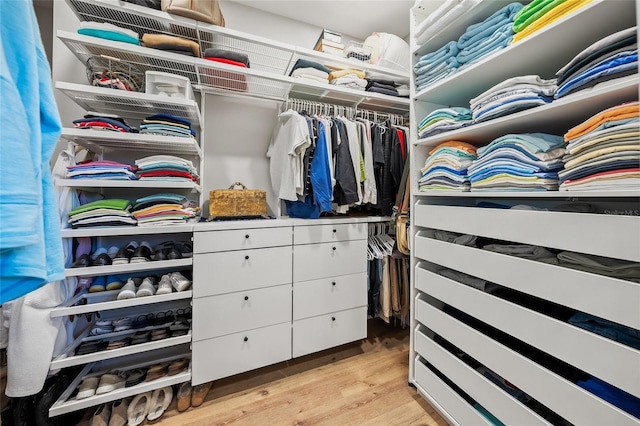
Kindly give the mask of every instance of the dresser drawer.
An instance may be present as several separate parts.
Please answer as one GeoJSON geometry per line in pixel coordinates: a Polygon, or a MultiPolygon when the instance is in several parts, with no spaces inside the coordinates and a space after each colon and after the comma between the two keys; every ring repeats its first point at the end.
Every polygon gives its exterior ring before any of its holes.
{"type": "Polygon", "coordinates": [[[313,244],[294,246],[294,256],[293,281],[303,281],[342,275],[366,272],[366,258],[367,240],[357,240],[353,241],[345,241],[329,243],[313,244]]]}
{"type": "Polygon", "coordinates": [[[192,356],[192,384],[195,385],[230,376],[287,360],[291,358],[291,323],[285,323],[272,326],[261,328],[196,342],[193,343],[192,356]]]}
{"type": "Polygon", "coordinates": [[[274,287],[193,299],[193,321],[192,326],[193,340],[196,341],[285,322],[291,322],[291,309],[292,293],[291,284],[274,287]]]}
{"type": "Polygon", "coordinates": [[[362,307],[300,320],[293,322],[293,356],[297,357],[301,356],[361,339],[366,338],[367,334],[367,307],[362,307]]]}
{"type": "Polygon", "coordinates": [[[291,246],[282,247],[201,254],[194,255],[193,266],[193,276],[194,280],[193,293],[195,298],[278,285],[292,282],[292,250],[291,246]]]}
{"type": "Polygon", "coordinates": [[[294,244],[308,244],[328,242],[367,239],[368,223],[352,223],[350,224],[320,225],[298,226],[294,226],[293,239],[294,244]]]}
{"type": "Polygon", "coordinates": [[[293,319],[296,320],[367,305],[367,277],[366,273],[339,276],[310,281],[296,282],[293,286],[293,319]]]}
{"type": "Polygon", "coordinates": [[[234,230],[195,232],[193,238],[194,253],[203,253],[247,249],[251,249],[291,245],[292,243],[292,227],[277,227],[275,228],[257,228],[234,230]]]}

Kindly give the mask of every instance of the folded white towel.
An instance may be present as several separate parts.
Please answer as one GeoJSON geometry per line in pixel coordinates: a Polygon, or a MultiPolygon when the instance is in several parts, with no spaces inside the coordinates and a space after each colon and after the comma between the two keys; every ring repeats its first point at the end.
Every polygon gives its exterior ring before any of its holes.
{"type": "Polygon", "coordinates": [[[314,68],[308,67],[310,68],[298,68],[292,72],[292,76],[298,78],[307,78],[323,82],[327,82],[328,80],[329,74],[323,71],[314,68]]]}

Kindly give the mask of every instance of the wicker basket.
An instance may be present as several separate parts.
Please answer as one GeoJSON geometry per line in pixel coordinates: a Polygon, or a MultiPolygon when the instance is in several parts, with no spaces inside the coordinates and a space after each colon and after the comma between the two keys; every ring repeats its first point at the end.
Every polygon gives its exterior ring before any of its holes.
{"type": "Polygon", "coordinates": [[[262,217],[267,216],[266,191],[248,189],[241,182],[236,182],[227,189],[223,190],[212,190],[209,195],[210,201],[209,212],[211,218],[225,218],[262,217]],[[239,186],[243,189],[234,189],[239,186]]]}

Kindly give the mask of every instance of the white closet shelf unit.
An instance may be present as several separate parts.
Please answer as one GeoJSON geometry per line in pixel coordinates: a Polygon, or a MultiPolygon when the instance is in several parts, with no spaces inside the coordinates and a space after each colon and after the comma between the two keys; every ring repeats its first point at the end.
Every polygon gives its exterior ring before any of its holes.
{"type": "Polygon", "coordinates": [[[194,224],[183,224],[185,225],[161,226],[157,225],[145,226],[111,226],[88,228],[80,228],[74,229],[70,228],[62,229],[61,232],[62,238],[85,237],[89,237],[93,236],[97,237],[116,236],[134,236],[143,235],[166,234],[192,233],[194,224]]]}
{"type": "MultiPolygon", "coordinates": [[[[504,424],[548,424],[548,420],[507,393],[441,343],[446,341],[572,424],[639,424],[638,419],[575,383],[531,354],[519,353],[511,337],[575,369],[602,380],[640,398],[640,350],[606,338],[519,303],[511,302],[436,273],[445,267],[567,309],[589,314],[638,330],[640,289],[636,282],[437,240],[432,231],[439,230],[618,259],[623,261],[640,262],[640,218],[629,215],[582,213],[476,207],[476,203],[484,201],[508,204],[532,204],[542,207],[578,202],[635,209],[640,204],[640,189],[615,191],[435,191],[418,191],[418,180],[429,150],[448,140],[464,141],[480,147],[507,133],[545,132],[561,135],[606,108],[638,99],[640,79],[637,74],[601,83],[545,105],[421,139],[412,128],[411,289],[412,312],[409,381],[452,424],[493,424],[451,386],[451,382],[504,424]],[[459,316],[444,306],[456,309],[467,317],[459,316]]],[[[411,121],[417,123],[433,110],[450,106],[469,106],[469,100],[509,77],[536,74],[547,79],[587,46],[613,33],[636,25],[638,1],[594,1],[535,33],[416,93],[412,83],[411,121]]],[[[510,1],[482,1],[420,46],[412,45],[413,62],[460,36],[470,24],[481,22],[510,1]]],[[[446,1],[420,1],[412,10],[412,37],[417,25],[446,1]]]]}
{"type": "Polygon", "coordinates": [[[341,68],[348,67],[374,72],[391,80],[408,81],[408,75],[400,71],[374,65],[348,58],[343,58],[241,32],[180,17],[152,9],[127,3],[116,4],[108,0],[68,0],[67,2],[80,20],[107,22],[136,31],[141,35],[146,32],[182,36],[197,42],[203,51],[210,46],[246,54],[251,58],[251,68],[242,68],[192,57],[188,57],[130,44],[114,42],[62,31],[57,35],[84,64],[90,56],[105,55],[129,61],[142,69],[168,72],[188,77],[196,88],[208,93],[244,96],[282,101],[290,97],[391,112],[407,113],[409,106],[409,99],[367,92],[299,79],[288,76],[297,59],[302,58],[341,68]]]}
{"type": "Polygon", "coordinates": [[[82,268],[69,268],[65,269],[65,277],[91,276],[98,275],[104,275],[137,272],[156,270],[178,268],[180,267],[191,266],[193,262],[192,258],[184,258],[180,259],[176,259],[159,261],[153,261],[120,265],[91,266],[82,268]]]}
{"type": "Polygon", "coordinates": [[[117,188],[146,188],[169,189],[189,189],[193,192],[201,192],[201,186],[193,182],[181,182],[147,181],[143,180],[139,181],[123,180],[102,180],[98,181],[95,179],[56,179],[54,183],[58,186],[63,187],[68,187],[82,189],[117,188]]]}

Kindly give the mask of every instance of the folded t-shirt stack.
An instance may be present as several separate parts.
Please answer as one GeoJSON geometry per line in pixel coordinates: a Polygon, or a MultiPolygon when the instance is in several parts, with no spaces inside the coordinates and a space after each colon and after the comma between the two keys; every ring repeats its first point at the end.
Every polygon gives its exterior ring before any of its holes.
{"type": "Polygon", "coordinates": [[[552,102],[555,91],[557,88],[555,79],[545,80],[536,75],[527,75],[510,78],[492,87],[475,98],[470,100],[471,111],[474,121],[482,121],[491,119],[552,102]]]}
{"type": "MultiPolygon", "coordinates": [[[[247,91],[246,75],[222,70],[205,68],[202,73],[207,76],[204,83],[211,86],[226,89],[243,92],[247,91]]],[[[210,48],[205,50],[204,55],[204,59],[214,62],[221,63],[228,65],[244,68],[250,68],[250,62],[248,57],[245,53],[236,52],[215,48],[210,48]]]]}
{"type": "Polygon", "coordinates": [[[198,43],[192,40],[164,34],[155,34],[145,33],[142,37],[142,41],[146,47],[157,49],[187,56],[200,57],[200,47],[198,43]]]}
{"type": "Polygon", "coordinates": [[[580,90],[592,87],[601,82],[638,73],[637,27],[631,27],[608,36],[593,44],[578,54],[566,65],[556,73],[558,87],[555,97],[557,99],[580,90]]]}
{"type": "Polygon", "coordinates": [[[535,0],[522,8],[514,18],[513,29],[515,33],[512,44],[527,37],[563,17],[577,10],[590,3],[593,0],[535,0]]]}
{"type": "Polygon", "coordinates": [[[136,180],[137,178],[135,173],[136,167],[134,166],[106,160],[101,160],[99,161],[91,161],[67,167],[67,177],[71,179],[98,179],[121,180],[136,180]]]}
{"type": "Polygon", "coordinates": [[[84,129],[105,130],[121,132],[136,132],[138,130],[128,125],[124,119],[115,115],[101,115],[89,113],[82,118],[73,121],[74,127],[84,129]]]}
{"type": "Polygon", "coordinates": [[[598,256],[567,251],[559,252],[557,256],[560,265],[592,273],[636,282],[640,282],[640,263],[598,256]]]}
{"type": "Polygon", "coordinates": [[[456,58],[459,51],[456,41],[450,41],[438,50],[429,53],[422,56],[414,66],[416,90],[419,91],[457,72],[459,64],[456,58]]]}
{"type": "Polygon", "coordinates": [[[329,76],[331,70],[319,63],[300,58],[296,61],[289,75],[296,78],[302,78],[319,82],[328,82],[329,76]]]}
{"type": "Polygon", "coordinates": [[[90,21],[84,21],[80,23],[80,27],[77,31],[79,34],[91,36],[109,40],[118,41],[132,44],[139,45],[139,34],[128,29],[119,27],[109,23],[102,23],[90,21]]]}
{"type": "Polygon", "coordinates": [[[478,159],[468,168],[468,173],[471,184],[471,191],[482,190],[525,190],[529,191],[538,190],[558,190],[558,172],[562,167],[562,157],[565,151],[563,137],[542,133],[528,133],[526,134],[508,134],[492,141],[489,145],[477,149],[478,159]]]}
{"type": "Polygon", "coordinates": [[[358,90],[365,90],[367,86],[367,80],[365,80],[365,72],[360,70],[350,69],[344,69],[340,70],[336,70],[332,71],[329,75],[329,80],[331,84],[342,87],[345,87],[358,90]]]}
{"type": "Polygon", "coordinates": [[[170,136],[187,137],[195,137],[196,133],[191,127],[191,123],[189,120],[167,114],[157,114],[145,118],[140,126],[140,133],[149,134],[154,134],[170,136]]]}
{"type": "Polygon", "coordinates": [[[420,191],[431,190],[446,190],[469,191],[470,185],[467,173],[468,168],[476,158],[476,148],[468,143],[457,141],[448,141],[439,145],[430,151],[423,168],[421,169],[422,175],[418,182],[420,191]]]}
{"type": "Polygon", "coordinates": [[[200,213],[200,209],[196,201],[190,200],[183,195],[171,193],[161,193],[137,199],[132,209],[133,215],[137,220],[139,226],[162,225],[178,225],[187,223],[197,221],[200,213]]]}
{"type": "Polygon", "coordinates": [[[383,94],[391,96],[400,96],[395,86],[395,82],[390,80],[375,79],[367,78],[367,82],[366,91],[370,92],[383,94]]]}
{"type": "Polygon", "coordinates": [[[425,138],[442,132],[454,130],[468,125],[472,123],[472,116],[470,108],[460,107],[452,107],[450,108],[444,108],[435,110],[422,119],[418,126],[418,132],[419,138],[425,138]]]}
{"type": "Polygon", "coordinates": [[[634,101],[609,108],[596,114],[584,122],[569,130],[564,136],[567,145],[566,150],[567,155],[563,158],[565,169],[559,172],[560,182],[560,190],[572,191],[605,190],[632,190],[640,187],[640,113],[638,101],[634,101]]]}
{"type": "Polygon", "coordinates": [[[132,206],[130,200],[120,199],[104,199],[82,205],[72,210],[68,213],[69,219],[68,221],[72,228],[85,227],[104,226],[136,225],[136,221],[132,216],[130,211],[132,206]]]}
{"type": "Polygon", "coordinates": [[[156,155],[139,159],[135,161],[138,170],[136,174],[141,180],[166,181],[172,181],[199,182],[199,177],[195,168],[192,162],[182,158],[169,155],[156,155]]]}

